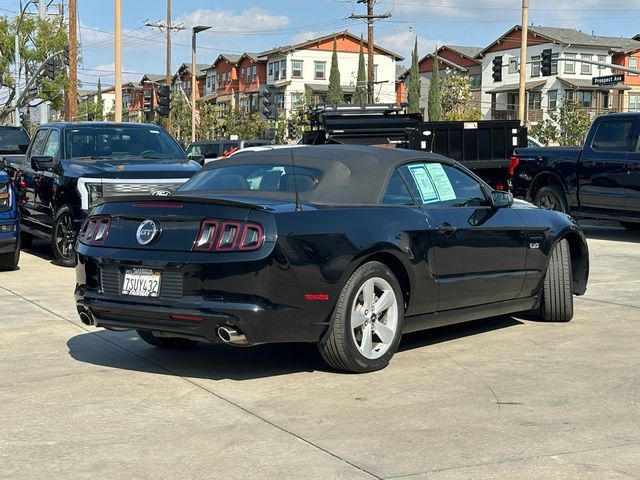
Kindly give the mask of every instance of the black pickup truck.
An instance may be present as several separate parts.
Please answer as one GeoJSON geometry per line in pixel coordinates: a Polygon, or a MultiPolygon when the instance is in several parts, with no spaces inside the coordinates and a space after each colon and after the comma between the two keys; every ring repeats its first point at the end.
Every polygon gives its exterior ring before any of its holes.
{"type": "Polygon", "coordinates": [[[77,232],[84,217],[93,204],[103,198],[131,194],[168,195],[201,168],[199,164],[188,159],[184,151],[166,131],[157,125],[131,123],[91,122],[69,123],[61,122],[42,125],[37,130],[24,157],[8,157],[5,164],[17,188],[22,245],[26,247],[35,236],[51,241],[53,252],[58,262],[66,266],[73,266],[76,261],[74,245],[77,232]]]}
{"type": "Polygon", "coordinates": [[[515,196],[527,199],[540,206],[569,213],[576,218],[591,218],[617,220],[629,230],[640,230],[640,113],[615,113],[596,118],[587,136],[582,148],[572,147],[549,147],[516,149],[512,180],[512,191],[515,196]]]}

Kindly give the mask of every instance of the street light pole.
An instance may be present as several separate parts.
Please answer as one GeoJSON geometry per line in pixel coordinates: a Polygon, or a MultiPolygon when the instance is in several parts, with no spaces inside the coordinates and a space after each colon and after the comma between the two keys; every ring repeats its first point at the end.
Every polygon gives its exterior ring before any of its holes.
{"type": "Polygon", "coordinates": [[[192,54],[191,77],[191,141],[194,142],[196,138],[196,127],[195,123],[196,115],[196,90],[197,86],[196,63],[196,34],[200,32],[212,28],[209,26],[194,26],[192,29],[192,54]]]}

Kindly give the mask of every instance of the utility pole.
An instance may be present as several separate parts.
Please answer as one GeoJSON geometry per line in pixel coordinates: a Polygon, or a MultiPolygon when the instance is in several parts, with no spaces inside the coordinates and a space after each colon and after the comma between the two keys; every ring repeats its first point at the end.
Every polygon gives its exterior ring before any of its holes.
{"type": "Polygon", "coordinates": [[[121,0],[115,0],[115,70],[115,122],[122,122],[122,66],[121,62],[122,46],[121,10],[121,0]]]}
{"type": "Polygon", "coordinates": [[[518,104],[520,124],[522,126],[526,126],[527,122],[526,108],[527,104],[526,100],[526,82],[527,60],[528,22],[528,0],[522,0],[522,20],[521,43],[521,53],[519,75],[519,91],[518,104]]]}
{"type": "MultiPolygon", "coordinates": [[[[39,107],[40,111],[40,124],[47,123],[48,119],[48,110],[49,102],[42,102],[39,107]]],[[[47,18],[48,8],[47,10],[47,5],[45,0],[38,0],[38,12],[39,18],[43,19],[43,20],[47,18]]]]}
{"type": "Polygon", "coordinates": [[[15,99],[14,122],[14,126],[20,126],[20,116],[19,105],[18,101],[20,97],[20,83],[21,69],[20,64],[21,62],[20,49],[19,32],[17,32],[15,36],[15,54],[14,58],[15,66],[15,99]]]}
{"type": "Polygon", "coordinates": [[[77,74],[77,0],[70,0],[69,3],[69,89],[67,93],[67,98],[65,114],[64,116],[66,121],[73,121],[77,113],[77,91],[78,87],[77,74]]]}
{"type": "Polygon", "coordinates": [[[347,18],[356,19],[365,19],[368,27],[367,31],[368,42],[367,49],[368,56],[367,79],[368,103],[374,103],[374,35],[373,24],[375,20],[392,17],[390,12],[380,15],[375,15],[373,10],[376,0],[358,0],[357,3],[367,4],[367,15],[358,15],[352,14],[347,18]]]}

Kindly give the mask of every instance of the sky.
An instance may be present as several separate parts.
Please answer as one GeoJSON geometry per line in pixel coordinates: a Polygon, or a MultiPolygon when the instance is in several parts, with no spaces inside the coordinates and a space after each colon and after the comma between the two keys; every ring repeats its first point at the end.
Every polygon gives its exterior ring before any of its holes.
{"type": "MultiPolygon", "coordinates": [[[[366,25],[363,20],[349,19],[350,14],[366,14],[366,6],[354,0],[172,0],[172,20],[187,28],[173,34],[172,73],[183,63],[191,61],[191,26],[204,25],[213,27],[197,35],[197,62],[211,64],[220,53],[258,52],[344,30],[366,37],[366,25]]],[[[409,67],[413,43],[417,37],[419,58],[443,44],[484,47],[521,21],[521,0],[377,0],[375,14],[390,13],[392,17],[375,22],[375,43],[405,57],[404,64],[409,67]]],[[[640,0],[529,0],[529,24],[571,28],[598,35],[628,37],[640,33],[640,0]]],[[[166,20],[166,0],[122,0],[123,58],[123,81],[139,81],[144,73],[164,74],[166,69],[165,48],[165,34],[156,28],[145,26],[145,22],[166,20]]],[[[114,55],[114,0],[77,0],[81,62],[78,75],[85,89],[95,89],[98,79],[105,85],[113,83],[114,55]]],[[[5,14],[20,7],[18,0],[0,0],[0,13],[5,14]]]]}

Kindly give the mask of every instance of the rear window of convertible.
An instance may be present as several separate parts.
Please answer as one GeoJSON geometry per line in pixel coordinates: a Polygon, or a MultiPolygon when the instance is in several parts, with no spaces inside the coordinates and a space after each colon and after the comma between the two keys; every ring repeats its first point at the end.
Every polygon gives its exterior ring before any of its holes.
{"type": "Polygon", "coordinates": [[[251,165],[230,166],[200,171],[179,188],[179,192],[194,191],[218,190],[270,191],[293,192],[297,189],[300,192],[313,191],[322,180],[322,170],[298,166],[294,167],[290,164],[258,164],[251,165]]]}

